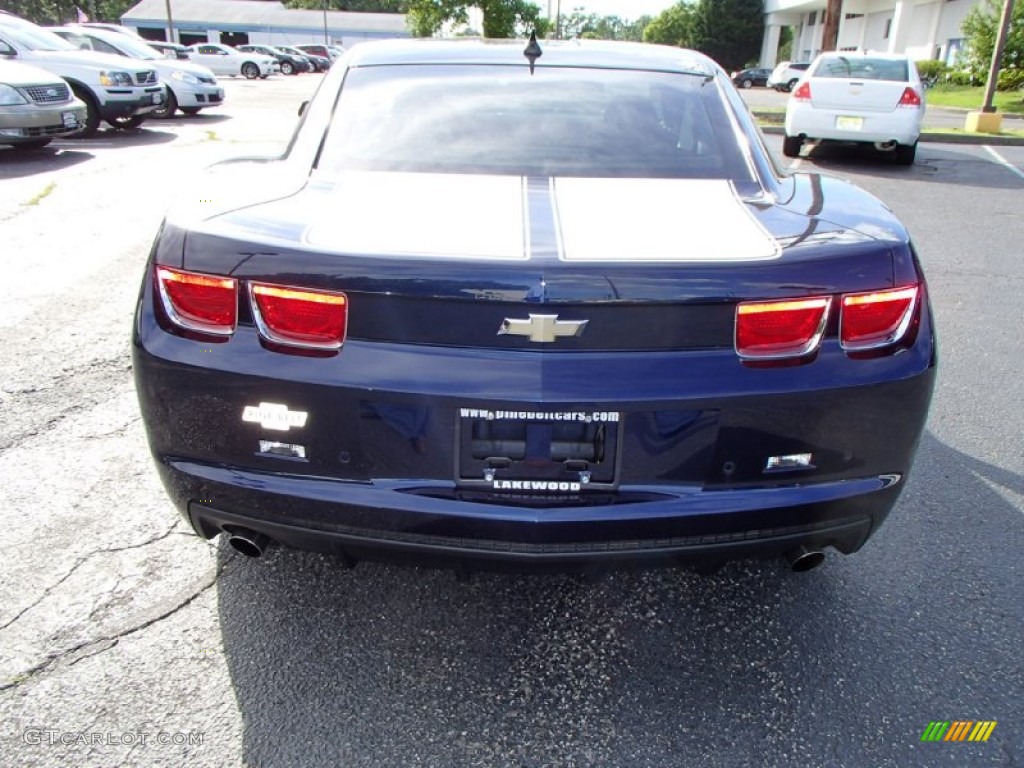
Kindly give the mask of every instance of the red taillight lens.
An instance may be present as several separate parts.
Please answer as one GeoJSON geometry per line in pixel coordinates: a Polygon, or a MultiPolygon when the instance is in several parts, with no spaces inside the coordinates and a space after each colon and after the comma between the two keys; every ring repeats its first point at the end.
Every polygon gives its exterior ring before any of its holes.
{"type": "Polygon", "coordinates": [[[268,341],[279,344],[312,349],[336,350],[341,347],[345,339],[347,323],[347,299],[344,294],[254,283],[249,285],[253,302],[254,318],[261,334],[268,341]]]}
{"type": "Polygon", "coordinates": [[[183,329],[226,337],[234,332],[237,318],[237,281],[233,278],[189,272],[165,267],[157,267],[157,284],[165,312],[172,322],[183,329]]]}
{"type": "Polygon", "coordinates": [[[908,86],[905,89],[897,106],[904,107],[922,107],[922,101],[920,96],[914,88],[908,86]]]}
{"type": "Polygon", "coordinates": [[[843,295],[841,302],[840,327],[840,344],[846,351],[860,351],[878,348],[897,342],[905,335],[913,320],[920,290],[917,285],[885,291],[843,295]]]}
{"type": "Polygon", "coordinates": [[[831,297],[815,297],[796,300],[744,302],[737,305],[735,347],[739,356],[745,359],[764,360],[800,357],[810,354],[817,349],[825,329],[831,297]]]}
{"type": "Polygon", "coordinates": [[[811,95],[810,82],[802,82],[793,92],[791,98],[798,101],[810,101],[812,97],[811,95]]]}

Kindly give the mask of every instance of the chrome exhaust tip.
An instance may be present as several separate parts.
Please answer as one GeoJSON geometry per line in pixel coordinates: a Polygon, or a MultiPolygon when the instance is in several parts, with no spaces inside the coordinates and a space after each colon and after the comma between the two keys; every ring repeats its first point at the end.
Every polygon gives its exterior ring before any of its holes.
{"type": "Polygon", "coordinates": [[[235,529],[228,532],[228,544],[239,553],[249,558],[259,558],[269,546],[271,540],[266,535],[246,529],[235,529]]]}
{"type": "Polygon", "coordinates": [[[793,572],[803,573],[815,569],[823,563],[825,559],[825,555],[823,551],[809,548],[801,545],[801,546],[787,553],[786,557],[793,572]]]}

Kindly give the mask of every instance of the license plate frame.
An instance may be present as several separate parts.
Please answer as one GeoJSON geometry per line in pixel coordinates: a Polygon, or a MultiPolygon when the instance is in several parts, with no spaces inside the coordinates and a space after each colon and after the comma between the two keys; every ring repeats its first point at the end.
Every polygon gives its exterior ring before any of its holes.
{"type": "Polygon", "coordinates": [[[62,122],[65,128],[72,129],[80,127],[79,121],[76,115],[73,111],[66,111],[61,113],[62,122]]]}
{"type": "Polygon", "coordinates": [[[836,117],[835,126],[837,130],[858,131],[863,131],[864,118],[859,116],[845,116],[841,115],[836,117]]]}

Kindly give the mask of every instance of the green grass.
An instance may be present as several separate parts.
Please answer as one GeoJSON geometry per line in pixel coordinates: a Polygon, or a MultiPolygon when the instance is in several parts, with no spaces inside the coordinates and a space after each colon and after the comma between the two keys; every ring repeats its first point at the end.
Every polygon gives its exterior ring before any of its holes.
{"type": "MultiPolygon", "coordinates": [[[[984,88],[980,87],[945,85],[940,85],[926,91],[927,105],[932,106],[938,106],[960,108],[971,110],[980,110],[984,99],[984,88]]],[[[998,111],[1024,115],[1024,91],[1012,91],[1010,92],[995,92],[994,103],[998,111]]]]}
{"type": "Polygon", "coordinates": [[[22,204],[24,206],[34,206],[39,205],[39,203],[53,192],[56,186],[55,182],[51,182],[38,193],[27,201],[22,204]]]}

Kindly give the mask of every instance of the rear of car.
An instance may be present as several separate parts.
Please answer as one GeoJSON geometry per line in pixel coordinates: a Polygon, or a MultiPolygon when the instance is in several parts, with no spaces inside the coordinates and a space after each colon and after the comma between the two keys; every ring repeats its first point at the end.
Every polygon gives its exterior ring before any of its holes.
{"type": "Polygon", "coordinates": [[[38,68],[0,60],[0,143],[24,149],[35,149],[45,146],[53,139],[75,134],[85,124],[86,105],[75,98],[69,86],[64,80],[38,68]]]}
{"type": "Polygon", "coordinates": [[[785,122],[784,154],[796,157],[804,140],[826,140],[872,144],[885,151],[892,151],[898,164],[913,164],[925,108],[925,91],[913,61],[902,55],[830,53],[820,55],[789,98],[785,122]]]}
{"type": "Polygon", "coordinates": [[[767,87],[780,91],[791,91],[810,66],[810,62],[797,62],[783,61],[777,65],[771,73],[766,82],[767,87]]]}
{"type": "Polygon", "coordinates": [[[832,178],[778,176],[754,124],[724,72],[700,54],[651,46],[599,43],[545,43],[542,59],[526,62],[522,43],[397,41],[356,46],[328,74],[305,112],[286,156],[277,161],[225,164],[199,186],[204,205],[188,204],[168,214],[147,264],[134,325],[134,372],[149,441],[167,491],[200,536],[228,535],[238,549],[258,555],[267,540],[344,555],[519,569],[707,560],[787,554],[800,569],[816,563],[824,546],[855,552],[884,519],[905,483],[930,398],[935,356],[924,278],[904,230],[877,200],[832,178]]]}

